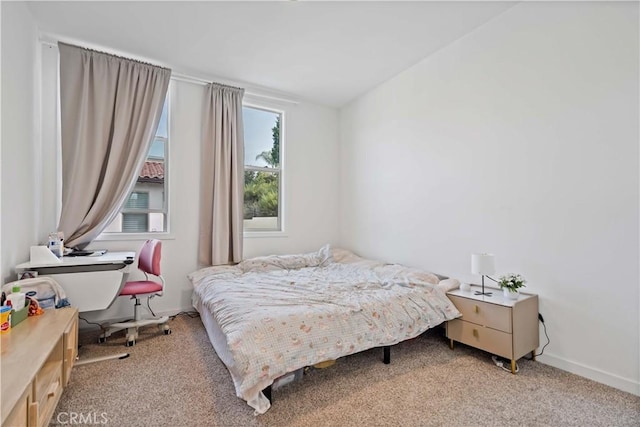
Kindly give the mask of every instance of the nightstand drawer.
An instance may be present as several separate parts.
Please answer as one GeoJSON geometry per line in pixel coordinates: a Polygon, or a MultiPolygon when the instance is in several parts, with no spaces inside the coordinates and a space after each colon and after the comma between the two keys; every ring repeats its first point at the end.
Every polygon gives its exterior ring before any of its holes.
{"type": "Polygon", "coordinates": [[[512,357],[512,336],[511,334],[480,326],[476,324],[457,319],[447,322],[447,338],[469,345],[496,355],[511,359],[512,357]]]}
{"type": "Polygon", "coordinates": [[[462,320],[474,323],[483,326],[505,332],[510,334],[512,330],[511,308],[509,307],[461,297],[450,295],[448,296],[462,315],[462,320]]]}

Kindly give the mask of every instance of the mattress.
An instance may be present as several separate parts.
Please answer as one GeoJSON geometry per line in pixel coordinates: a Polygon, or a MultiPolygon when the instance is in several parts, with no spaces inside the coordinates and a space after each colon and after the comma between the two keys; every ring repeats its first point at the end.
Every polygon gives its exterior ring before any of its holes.
{"type": "Polygon", "coordinates": [[[213,347],[230,372],[238,396],[246,401],[259,414],[267,411],[271,405],[261,392],[277,378],[303,367],[373,348],[392,345],[419,335],[428,329],[461,315],[444,293],[458,283],[453,279],[441,280],[434,274],[413,268],[360,258],[346,251],[326,246],[316,253],[253,258],[234,266],[210,267],[188,275],[194,286],[193,305],[200,313],[213,347]]]}

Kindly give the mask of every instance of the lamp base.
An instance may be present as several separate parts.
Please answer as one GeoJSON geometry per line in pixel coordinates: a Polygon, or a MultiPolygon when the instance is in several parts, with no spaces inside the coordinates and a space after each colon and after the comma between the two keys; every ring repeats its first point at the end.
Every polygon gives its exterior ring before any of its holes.
{"type": "Polygon", "coordinates": [[[492,296],[492,292],[485,292],[477,291],[473,294],[477,295],[481,295],[492,296]]]}
{"type": "Polygon", "coordinates": [[[485,292],[485,290],[484,279],[485,275],[482,275],[482,284],[481,291],[477,291],[476,290],[475,295],[479,295],[492,296],[492,292],[485,292]]]}

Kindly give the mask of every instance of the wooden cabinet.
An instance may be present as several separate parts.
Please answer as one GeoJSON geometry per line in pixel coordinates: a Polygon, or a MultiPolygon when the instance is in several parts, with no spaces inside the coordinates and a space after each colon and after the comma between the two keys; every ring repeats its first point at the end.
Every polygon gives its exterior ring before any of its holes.
{"type": "Polygon", "coordinates": [[[77,358],[78,354],[78,321],[70,323],[64,333],[63,338],[64,355],[63,364],[63,386],[67,386],[70,378],[71,370],[77,358]]]}
{"type": "Polygon", "coordinates": [[[446,293],[461,313],[463,317],[447,322],[446,328],[451,348],[453,349],[454,340],[511,360],[511,372],[515,374],[516,360],[529,353],[535,354],[535,350],[539,344],[538,319],[538,299],[537,295],[521,293],[517,301],[504,298],[501,290],[493,290],[493,296],[473,294],[480,287],[472,286],[470,291],[455,290],[446,293]]]}
{"type": "Polygon", "coordinates": [[[70,372],[77,354],[78,312],[76,308],[46,309],[44,314],[28,318],[19,324],[8,333],[2,335],[1,340],[0,374],[2,375],[1,394],[1,423],[3,427],[16,426],[44,426],[48,425],[65,386],[69,379],[70,372]]]}
{"type": "Polygon", "coordinates": [[[20,397],[15,405],[11,411],[5,419],[3,409],[3,421],[2,425],[7,427],[24,426],[29,426],[28,421],[29,417],[28,414],[30,407],[32,399],[31,391],[31,387],[28,387],[20,397]]]}

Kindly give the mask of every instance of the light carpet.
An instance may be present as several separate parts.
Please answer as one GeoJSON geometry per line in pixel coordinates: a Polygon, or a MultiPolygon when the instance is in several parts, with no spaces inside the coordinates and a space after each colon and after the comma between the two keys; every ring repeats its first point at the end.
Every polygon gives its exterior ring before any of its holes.
{"type": "Polygon", "coordinates": [[[543,364],[523,359],[519,361],[520,372],[515,376],[495,366],[489,354],[461,345],[450,351],[442,328],[434,329],[417,338],[392,346],[390,366],[382,364],[382,349],[375,349],[340,359],[331,368],[310,370],[301,380],[274,391],[273,407],[264,415],[254,416],[252,409],[236,396],[230,375],[213,350],[200,319],[181,315],[170,321],[172,335],[161,335],[154,326],[141,330],[140,338],[134,347],[126,348],[124,335],[112,336],[107,343],[97,345],[97,332],[81,334],[80,358],[93,357],[128,351],[131,357],[121,360],[112,360],[75,367],[52,420],[52,425],[69,424],[71,415],[84,422],[114,426],[392,426],[636,426],[640,425],[640,397],[629,394],[543,364]]]}

